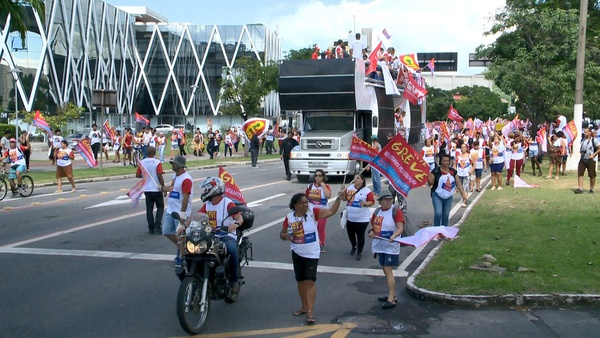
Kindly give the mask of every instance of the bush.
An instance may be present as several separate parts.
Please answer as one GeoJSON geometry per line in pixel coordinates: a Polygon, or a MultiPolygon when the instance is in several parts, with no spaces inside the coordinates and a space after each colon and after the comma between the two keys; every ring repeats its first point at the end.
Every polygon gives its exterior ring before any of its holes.
{"type": "Polygon", "coordinates": [[[11,137],[17,137],[13,134],[15,134],[15,126],[13,125],[8,124],[0,123],[0,133],[1,133],[0,137],[3,137],[6,130],[7,131],[10,133],[11,137]]]}

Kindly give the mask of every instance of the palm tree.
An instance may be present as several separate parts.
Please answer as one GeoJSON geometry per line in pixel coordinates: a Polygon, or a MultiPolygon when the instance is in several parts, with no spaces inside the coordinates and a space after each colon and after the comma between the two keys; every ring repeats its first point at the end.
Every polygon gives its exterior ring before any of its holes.
{"type": "Polygon", "coordinates": [[[11,17],[10,26],[12,31],[18,31],[24,48],[25,46],[26,33],[27,33],[29,24],[28,7],[32,7],[39,15],[43,23],[45,16],[45,4],[44,0],[0,0],[0,23],[5,22],[9,13],[11,17]]]}

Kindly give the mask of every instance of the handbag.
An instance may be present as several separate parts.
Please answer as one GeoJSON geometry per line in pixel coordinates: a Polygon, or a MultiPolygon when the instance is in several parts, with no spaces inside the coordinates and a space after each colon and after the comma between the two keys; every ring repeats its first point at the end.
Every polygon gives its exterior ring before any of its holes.
{"type": "Polygon", "coordinates": [[[341,216],[340,222],[340,226],[342,229],[346,229],[347,221],[347,211],[346,209],[342,211],[341,216]]]}

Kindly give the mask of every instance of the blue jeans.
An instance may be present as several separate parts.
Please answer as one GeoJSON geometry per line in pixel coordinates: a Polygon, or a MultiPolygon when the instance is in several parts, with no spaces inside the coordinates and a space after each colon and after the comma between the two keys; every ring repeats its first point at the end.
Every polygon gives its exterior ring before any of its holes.
{"type": "Polygon", "coordinates": [[[224,236],[220,238],[224,243],[230,256],[229,259],[229,272],[230,270],[229,281],[232,283],[237,282],[238,278],[238,273],[239,267],[237,249],[237,240],[232,237],[228,236],[224,236]]]}
{"type": "Polygon", "coordinates": [[[379,195],[381,191],[381,174],[376,170],[372,168],[371,169],[372,177],[373,189],[373,193],[379,195]]]}
{"type": "Polygon", "coordinates": [[[432,195],[432,200],[434,211],[434,221],[433,226],[449,226],[449,214],[452,207],[453,198],[451,197],[447,199],[442,199],[435,191],[432,195]]]}
{"type": "Polygon", "coordinates": [[[146,145],[142,145],[141,149],[142,151],[143,158],[144,160],[147,156],[147,152],[148,146],[146,145]]]}

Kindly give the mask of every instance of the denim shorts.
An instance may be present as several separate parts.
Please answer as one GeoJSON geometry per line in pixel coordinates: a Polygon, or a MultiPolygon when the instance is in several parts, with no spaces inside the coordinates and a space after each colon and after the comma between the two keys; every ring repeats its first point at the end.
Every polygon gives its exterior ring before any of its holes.
{"type": "Polygon", "coordinates": [[[492,174],[493,173],[502,173],[502,171],[504,167],[504,162],[500,162],[502,163],[492,164],[490,165],[492,174]]]}
{"type": "Polygon", "coordinates": [[[482,176],[483,169],[475,169],[475,175],[477,178],[481,178],[482,176]]]}
{"type": "Polygon", "coordinates": [[[170,213],[165,213],[162,225],[162,234],[165,235],[175,235],[176,233],[176,229],[179,223],[178,221],[171,217],[170,213]]]}
{"type": "Polygon", "coordinates": [[[539,155],[539,151],[537,150],[529,150],[529,156],[530,158],[537,157],[539,155]]]}
{"type": "Polygon", "coordinates": [[[381,266],[385,266],[398,267],[400,264],[399,259],[399,255],[390,254],[382,253],[377,253],[378,259],[379,259],[379,263],[381,266]]]}

